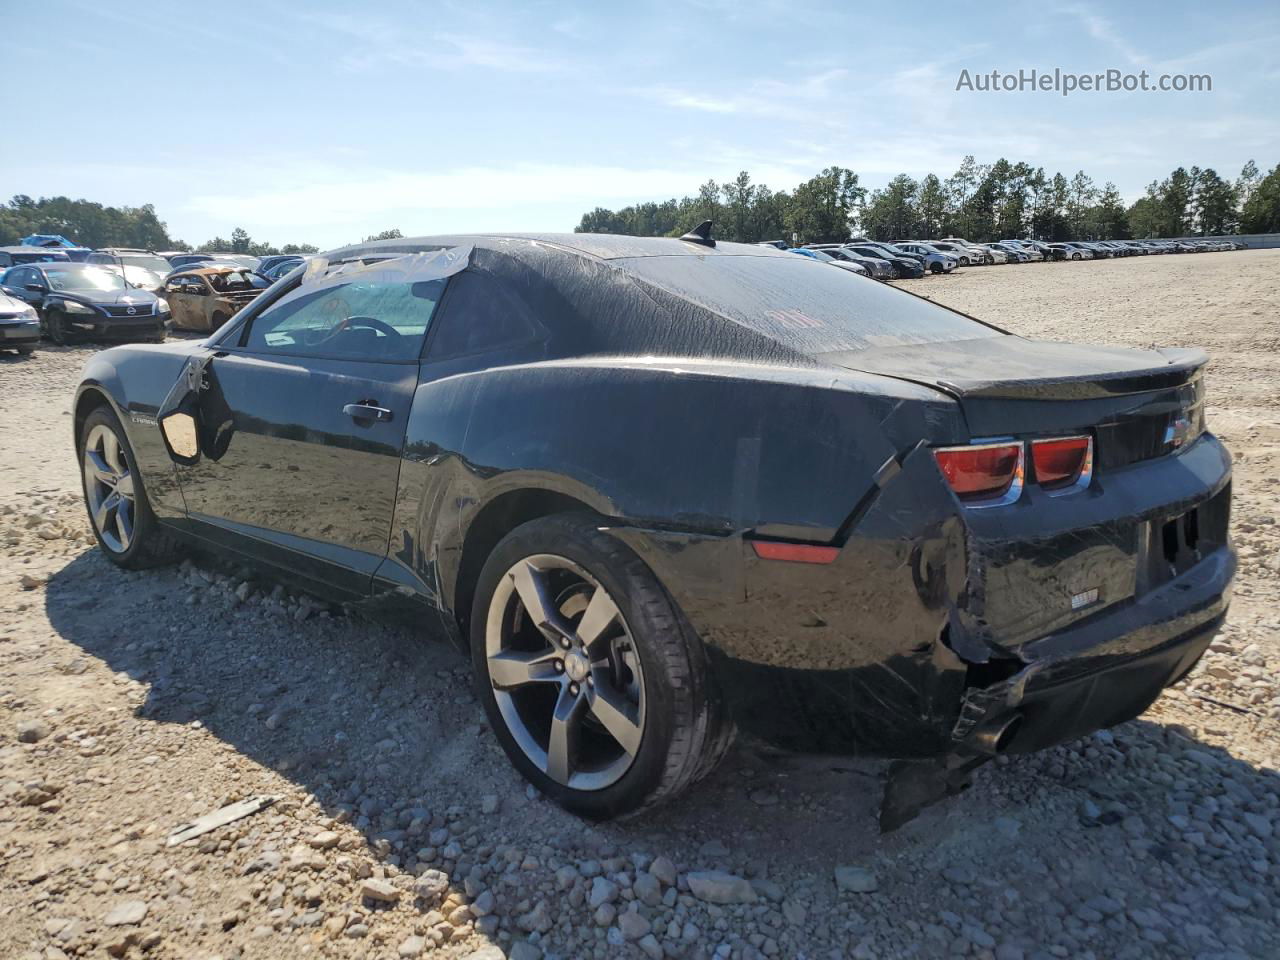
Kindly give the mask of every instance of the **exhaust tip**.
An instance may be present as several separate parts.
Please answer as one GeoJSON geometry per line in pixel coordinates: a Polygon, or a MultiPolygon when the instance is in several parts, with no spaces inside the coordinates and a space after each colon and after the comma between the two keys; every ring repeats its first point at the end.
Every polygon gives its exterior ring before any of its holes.
{"type": "Polygon", "coordinates": [[[1022,712],[1014,712],[1003,716],[980,728],[970,738],[969,745],[978,752],[992,756],[1005,752],[1014,740],[1023,722],[1022,712]]]}

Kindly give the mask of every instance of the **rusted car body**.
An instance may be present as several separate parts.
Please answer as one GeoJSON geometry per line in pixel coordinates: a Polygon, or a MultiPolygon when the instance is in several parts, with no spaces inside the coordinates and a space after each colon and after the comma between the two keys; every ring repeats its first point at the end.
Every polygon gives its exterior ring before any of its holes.
{"type": "Polygon", "coordinates": [[[170,306],[174,328],[212,333],[270,285],[269,281],[253,272],[238,266],[220,265],[196,268],[170,275],[165,283],[164,295],[170,306]]]}

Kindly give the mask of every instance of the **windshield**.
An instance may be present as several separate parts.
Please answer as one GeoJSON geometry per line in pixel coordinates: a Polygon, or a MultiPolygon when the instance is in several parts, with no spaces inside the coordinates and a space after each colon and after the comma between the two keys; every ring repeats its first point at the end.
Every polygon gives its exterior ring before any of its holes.
{"type": "Polygon", "coordinates": [[[134,267],[162,274],[168,273],[172,269],[168,261],[161,256],[138,254],[133,255],[125,254],[118,257],[116,262],[121,262],[127,267],[134,267]]]}
{"type": "Polygon", "coordinates": [[[230,271],[225,273],[209,274],[206,278],[211,287],[217,292],[221,293],[262,289],[270,285],[269,281],[262,277],[249,271],[230,271]]]}
{"type": "Polygon", "coordinates": [[[126,288],[126,283],[118,270],[111,270],[95,266],[69,265],[67,266],[50,266],[43,269],[51,290],[89,292],[121,290],[126,288]]]}
{"type": "MultiPolygon", "coordinates": [[[[138,266],[134,266],[126,264],[123,269],[125,278],[130,285],[145,289],[154,289],[163,285],[163,278],[154,271],[138,266]]],[[[102,268],[119,273],[120,267],[107,265],[102,268]]]]}
{"type": "Polygon", "coordinates": [[[801,255],[822,261],[830,262],[835,261],[836,258],[825,252],[820,250],[808,250],[808,251],[801,253],[801,255]]]}
{"type": "Polygon", "coordinates": [[[634,276],[694,302],[800,352],[812,354],[863,349],[880,346],[940,342],[1000,336],[1000,332],[930,302],[880,284],[872,284],[845,270],[819,270],[799,257],[713,256],[660,256],[619,259],[614,262],[634,276]]]}

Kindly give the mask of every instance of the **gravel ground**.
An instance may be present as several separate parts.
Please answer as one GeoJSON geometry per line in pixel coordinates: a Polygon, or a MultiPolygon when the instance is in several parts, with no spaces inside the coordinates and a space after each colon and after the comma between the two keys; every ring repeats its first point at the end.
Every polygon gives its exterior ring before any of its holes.
{"type": "Polygon", "coordinates": [[[1235,450],[1235,533],[1243,561],[1230,621],[1195,674],[1137,721],[1042,754],[984,767],[973,788],[885,838],[874,827],[883,764],[782,756],[740,743],[722,768],[685,800],[638,821],[588,826],[533,795],[507,764],[470,692],[467,663],[451,650],[422,642],[412,629],[289,594],[245,571],[217,571],[205,561],[133,575],[116,570],[91,549],[71,449],[68,402],[88,348],[46,349],[29,360],[0,359],[0,697],[0,956],[48,960],[105,955],[160,958],[409,957],[944,957],[1022,958],[1273,957],[1280,955],[1280,779],[1279,775],[1280,537],[1275,521],[1280,459],[1280,250],[985,268],[905,286],[1029,336],[1131,344],[1200,344],[1212,350],[1210,424],[1235,450]],[[277,798],[272,806],[179,846],[165,845],[177,825],[259,794],[277,798]]]}

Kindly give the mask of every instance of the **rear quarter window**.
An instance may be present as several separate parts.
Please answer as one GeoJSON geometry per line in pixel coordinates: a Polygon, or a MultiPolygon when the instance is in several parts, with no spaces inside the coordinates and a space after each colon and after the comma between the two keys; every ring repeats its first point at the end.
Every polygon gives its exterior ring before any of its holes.
{"type": "Polygon", "coordinates": [[[910,294],[808,257],[713,256],[662,256],[620,259],[612,262],[636,278],[691,301],[800,352],[814,354],[892,346],[964,340],[1004,335],[1001,331],[910,294]]]}

